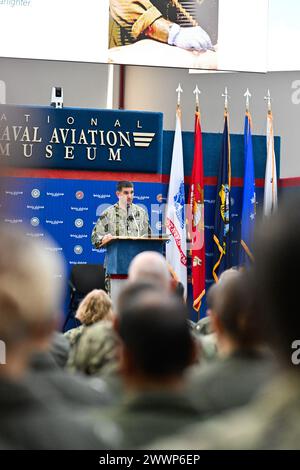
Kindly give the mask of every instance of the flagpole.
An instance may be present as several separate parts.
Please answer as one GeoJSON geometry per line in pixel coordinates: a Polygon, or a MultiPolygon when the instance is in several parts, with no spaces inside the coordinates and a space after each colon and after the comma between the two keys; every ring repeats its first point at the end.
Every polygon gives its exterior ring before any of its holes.
{"type": "Polygon", "coordinates": [[[270,90],[268,88],[267,94],[268,95],[264,97],[264,100],[267,101],[268,113],[270,115],[272,115],[272,110],[271,103],[272,99],[270,94],[270,90]]]}
{"type": "Polygon", "coordinates": [[[227,144],[228,146],[228,177],[229,191],[231,188],[231,149],[229,131],[229,113],[228,108],[230,95],[229,97],[227,85],[222,96],[223,98],[224,96],[224,119],[227,119],[228,142],[227,144]]]}
{"type": "Polygon", "coordinates": [[[247,88],[246,93],[245,91],[244,95],[246,98],[246,114],[250,113],[249,112],[250,102],[251,95],[252,96],[249,90],[249,88],[247,88]]]}
{"type": "Polygon", "coordinates": [[[201,93],[200,88],[199,90],[198,86],[197,84],[193,92],[195,94],[196,108],[196,114],[197,112],[200,116],[200,111],[199,96],[201,93]]]}
{"type": "Polygon", "coordinates": [[[273,119],[271,103],[272,100],[269,88],[267,94],[264,98],[267,103],[267,133],[266,137],[267,141],[267,149],[266,170],[265,175],[264,198],[264,215],[268,216],[276,210],[277,206],[277,178],[276,163],[274,147],[274,140],[273,119]]]}
{"type": "Polygon", "coordinates": [[[240,265],[247,265],[251,259],[253,262],[253,256],[251,250],[251,246],[256,215],[256,199],[255,180],[252,139],[252,121],[250,111],[249,112],[251,94],[248,87],[244,95],[246,98],[246,109],[244,133],[244,147],[245,165],[244,178],[243,199],[241,223],[241,243],[242,249],[240,253],[240,265]]]}
{"type": "Polygon", "coordinates": [[[191,215],[191,225],[190,223],[191,235],[192,278],[193,294],[193,307],[197,314],[198,322],[200,318],[200,308],[205,292],[205,236],[204,232],[205,228],[204,221],[204,184],[203,161],[202,136],[200,117],[200,109],[199,96],[201,92],[196,84],[196,86],[193,92],[195,96],[195,120],[194,143],[194,155],[189,196],[189,200],[191,215]]]}
{"type": "Polygon", "coordinates": [[[228,108],[229,100],[228,89],[226,86],[223,94],[222,92],[222,97],[224,97],[224,127],[223,134],[221,155],[219,167],[216,196],[215,213],[215,221],[213,238],[214,244],[214,253],[212,274],[215,282],[218,282],[221,274],[232,266],[230,253],[231,249],[230,230],[230,200],[231,178],[231,151],[230,147],[229,124],[228,125],[229,117],[228,108]]]}
{"type": "Polygon", "coordinates": [[[177,95],[176,122],[172,155],[172,159],[168,192],[166,215],[166,224],[167,232],[170,236],[170,240],[166,247],[166,258],[177,278],[182,284],[184,288],[184,295],[186,298],[187,292],[187,266],[186,243],[185,208],[184,174],[182,136],[181,125],[181,111],[180,106],[182,89],[180,83],[176,89],[177,95]],[[176,200],[176,207],[174,202],[176,200]]]}
{"type": "Polygon", "coordinates": [[[222,93],[222,97],[224,97],[224,115],[227,116],[228,114],[228,104],[230,96],[228,94],[228,89],[229,88],[225,87],[225,90],[223,94],[222,93]]]}
{"type": "Polygon", "coordinates": [[[183,93],[183,88],[182,90],[181,85],[179,82],[177,89],[176,88],[177,96],[177,101],[176,114],[177,112],[180,118],[181,115],[181,93],[183,93]]]}

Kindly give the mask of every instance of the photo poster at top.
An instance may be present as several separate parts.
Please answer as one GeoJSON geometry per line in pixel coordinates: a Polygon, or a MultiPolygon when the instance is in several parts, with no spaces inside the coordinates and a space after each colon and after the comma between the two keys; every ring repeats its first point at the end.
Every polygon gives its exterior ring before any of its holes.
{"type": "Polygon", "coordinates": [[[0,18],[1,22],[0,33],[0,57],[23,58],[68,61],[91,62],[107,62],[108,32],[108,0],[0,0],[0,18]]]}
{"type": "Polygon", "coordinates": [[[265,72],[267,67],[268,0],[142,0],[138,2],[134,0],[0,0],[0,57],[7,57],[104,63],[109,63],[205,69],[265,72]]]}
{"type": "Polygon", "coordinates": [[[267,72],[268,17],[268,0],[140,0],[139,2],[127,0],[110,0],[110,10],[109,45],[108,58],[110,63],[187,68],[192,69],[205,69],[233,71],[267,72]]]}

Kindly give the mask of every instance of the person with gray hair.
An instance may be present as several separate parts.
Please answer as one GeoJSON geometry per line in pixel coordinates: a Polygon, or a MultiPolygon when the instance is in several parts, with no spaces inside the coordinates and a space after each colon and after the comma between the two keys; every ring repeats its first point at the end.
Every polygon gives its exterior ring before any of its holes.
{"type": "Polygon", "coordinates": [[[170,291],[171,287],[171,277],[169,272],[168,265],[165,258],[159,253],[151,251],[144,251],[135,257],[130,264],[128,272],[128,278],[130,282],[148,282],[159,285],[162,289],[166,291],[170,291]]]}
{"type": "Polygon", "coordinates": [[[0,442],[5,442],[5,448],[14,449],[82,449],[105,448],[110,444],[101,435],[99,430],[98,435],[85,417],[72,412],[59,401],[45,399],[48,395],[46,389],[43,396],[44,383],[39,383],[39,394],[30,381],[26,381],[30,360],[34,353],[48,351],[54,329],[59,323],[63,288],[63,283],[58,281],[56,274],[63,272],[62,262],[55,252],[55,247],[48,239],[46,243],[28,238],[19,230],[0,225],[0,338],[5,347],[5,363],[0,366],[0,442]]]}

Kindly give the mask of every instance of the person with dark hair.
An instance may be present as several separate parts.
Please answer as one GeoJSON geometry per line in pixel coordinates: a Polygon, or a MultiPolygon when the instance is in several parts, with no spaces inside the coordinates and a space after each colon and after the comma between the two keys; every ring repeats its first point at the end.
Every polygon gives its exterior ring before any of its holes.
{"type": "MultiPolygon", "coordinates": [[[[98,449],[113,445],[107,434],[101,438],[101,430],[110,424],[100,425],[98,433],[81,410],[67,407],[58,390],[58,381],[50,381],[50,376],[44,377],[37,371],[30,370],[30,362],[35,354],[48,353],[55,327],[58,326],[63,282],[59,286],[55,280],[56,272],[63,272],[63,267],[49,240],[45,243],[27,237],[15,227],[11,228],[0,225],[0,338],[5,347],[6,358],[1,356],[0,373],[0,447],[11,449],[43,450],[56,449],[98,449]]],[[[50,364],[55,368],[55,361],[50,364]]],[[[62,375],[62,370],[56,366],[62,375]]],[[[72,380],[68,385],[72,387],[72,380]]],[[[84,386],[80,390],[84,392],[84,386]]]]}
{"type": "Polygon", "coordinates": [[[261,326],[256,317],[251,285],[246,273],[231,269],[223,273],[218,283],[213,285],[208,292],[207,299],[208,313],[211,323],[211,328],[215,334],[219,358],[199,368],[195,368],[190,378],[190,396],[201,412],[208,415],[216,414],[228,409],[244,405],[249,402],[257,392],[273,374],[273,362],[270,356],[262,347],[261,326]]]}
{"type": "Polygon", "coordinates": [[[151,230],[147,211],[143,208],[133,203],[134,193],[134,186],[132,182],[126,181],[121,181],[117,183],[116,194],[118,199],[117,203],[110,207],[102,213],[93,229],[91,239],[93,244],[97,249],[111,241],[114,236],[130,236],[134,237],[151,236],[151,230]]]}
{"type": "Polygon", "coordinates": [[[162,296],[159,288],[155,284],[128,284],[119,297],[115,327],[121,341],[120,352],[120,371],[125,393],[120,405],[110,410],[109,416],[120,427],[124,437],[122,448],[133,448],[145,445],[157,437],[172,434],[188,424],[195,422],[199,417],[197,411],[189,402],[184,393],[185,383],[184,372],[194,360],[195,348],[192,335],[187,322],[187,312],[184,303],[174,296],[166,293],[162,296]]]}

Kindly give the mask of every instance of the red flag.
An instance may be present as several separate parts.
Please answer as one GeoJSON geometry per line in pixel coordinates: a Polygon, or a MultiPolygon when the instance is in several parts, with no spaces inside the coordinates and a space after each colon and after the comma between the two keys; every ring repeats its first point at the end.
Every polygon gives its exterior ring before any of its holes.
{"type": "Polygon", "coordinates": [[[191,182],[189,198],[190,226],[189,234],[191,241],[192,267],[193,301],[193,307],[198,312],[200,308],[202,299],[205,293],[205,248],[204,225],[204,180],[203,163],[202,134],[200,120],[200,114],[197,109],[195,116],[194,153],[194,157],[191,182]]]}

